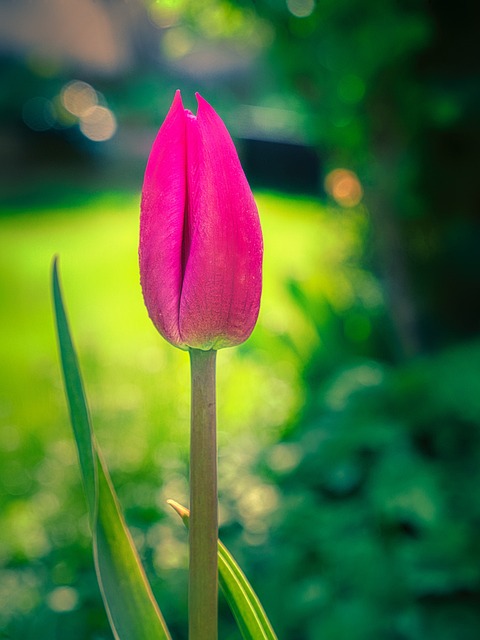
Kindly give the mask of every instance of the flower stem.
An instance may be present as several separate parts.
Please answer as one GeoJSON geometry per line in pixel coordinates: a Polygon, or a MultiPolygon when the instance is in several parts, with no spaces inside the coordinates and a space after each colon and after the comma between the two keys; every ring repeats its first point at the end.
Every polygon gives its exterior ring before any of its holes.
{"type": "Polygon", "coordinates": [[[218,525],[217,467],[215,373],[216,350],[204,351],[190,348],[191,372],[191,436],[190,459],[190,507],[191,511],[189,541],[190,552],[189,569],[189,640],[216,640],[218,632],[218,562],[217,557],[218,525]]]}

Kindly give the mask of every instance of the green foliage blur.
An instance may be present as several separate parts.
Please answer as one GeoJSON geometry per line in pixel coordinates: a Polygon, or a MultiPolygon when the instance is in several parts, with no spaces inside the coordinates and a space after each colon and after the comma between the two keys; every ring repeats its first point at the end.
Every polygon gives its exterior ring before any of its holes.
{"type": "MultiPolygon", "coordinates": [[[[110,76],[29,49],[1,54],[0,142],[2,204],[0,216],[0,639],[112,640],[94,573],[85,502],[60,379],[49,288],[51,256],[59,253],[65,297],[85,379],[96,432],[155,593],[175,639],[187,638],[187,539],[183,526],[165,504],[168,497],[188,504],[189,376],[187,356],[162,341],[149,321],[141,299],[137,261],[139,191],[148,148],[178,86],[191,109],[193,90],[199,90],[224,117],[246,162],[265,150],[251,141],[271,146],[271,155],[250,166],[265,235],[265,282],[259,323],[246,345],[220,352],[218,360],[219,469],[221,537],[247,573],[281,640],[475,640],[480,633],[480,340],[480,241],[477,166],[480,57],[472,4],[462,0],[453,7],[440,1],[276,0],[147,0],[123,22],[135,25],[137,63],[110,76]],[[95,100],[118,119],[117,134],[104,143],[89,139],[82,119],[67,111],[61,99],[69,82],[79,79],[96,88],[95,100]],[[295,195],[306,165],[286,160],[306,148],[318,160],[317,181],[308,195],[295,195]],[[274,182],[264,184],[255,170],[271,162],[274,182]]],[[[221,640],[238,640],[236,625],[222,600],[220,628],[221,640]]]]}

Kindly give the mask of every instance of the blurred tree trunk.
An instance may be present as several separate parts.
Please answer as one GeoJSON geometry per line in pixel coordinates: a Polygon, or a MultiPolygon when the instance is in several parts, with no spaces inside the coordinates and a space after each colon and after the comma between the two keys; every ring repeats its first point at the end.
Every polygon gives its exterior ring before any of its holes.
{"type": "Polygon", "coordinates": [[[365,195],[367,207],[371,216],[374,249],[378,263],[377,270],[382,281],[385,299],[396,343],[396,356],[402,359],[414,357],[421,351],[421,346],[418,328],[418,315],[413,296],[405,249],[405,242],[399,222],[390,199],[383,189],[367,189],[365,195]]]}

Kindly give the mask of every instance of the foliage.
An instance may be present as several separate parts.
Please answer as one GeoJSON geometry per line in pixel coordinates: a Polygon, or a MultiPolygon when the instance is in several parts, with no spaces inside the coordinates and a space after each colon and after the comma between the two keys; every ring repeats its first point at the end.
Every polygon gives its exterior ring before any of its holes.
{"type": "MultiPolygon", "coordinates": [[[[246,577],[222,542],[218,540],[218,571],[219,585],[231,609],[243,638],[247,640],[253,639],[266,640],[277,640],[276,636],[261,604],[246,577]]],[[[190,511],[181,505],[172,500],[167,500],[168,504],[176,511],[188,530],[190,518],[190,511]]]]}
{"type": "Polygon", "coordinates": [[[274,36],[267,54],[277,87],[283,87],[285,94],[300,96],[315,116],[309,122],[311,135],[326,157],[327,166],[346,166],[355,170],[363,182],[372,219],[378,269],[389,292],[388,304],[404,352],[422,351],[478,332],[480,264],[472,243],[478,243],[479,231],[475,211],[479,196],[474,176],[474,159],[480,139],[477,114],[479,106],[478,77],[480,72],[478,46],[471,5],[462,1],[453,15],[443,2],[387,2],[351,0],[312,2],[299,0],[282,3],[261,0],[255,4],[261,17],[273,27],[274,36]],[[400,319],[404,306],[409,305],[411,320],[400,319]]]}
{"type": "MultiPolygon", "coordinates": [[[[275,508],[268,509],[268,522],[258,531],[245,520],[230,523],[232,537],[238,536],[238,526],[256,542],[246,567],[267,609],[276,605],[273,620],[280,636],[302,640],[358,638],[417,640],[428,637],[450,640],[456,638],[475,639],[480,625],[478,603],[480,596],[480,548],[478,544],[478,494],[480,451],[480,404],[476,388],[479,375],[480,345],[478,341],[397,368],[372,358],[351,357],[332,365],[321,351],[314,353],[304,372],[308,398],[294,425],[276,446],[257,454],[255,469],[262,479],[263,495],[273,494],[275,508]]],[[[232,512],[239,512],[238,500],[232,499],[232,512]]]]}

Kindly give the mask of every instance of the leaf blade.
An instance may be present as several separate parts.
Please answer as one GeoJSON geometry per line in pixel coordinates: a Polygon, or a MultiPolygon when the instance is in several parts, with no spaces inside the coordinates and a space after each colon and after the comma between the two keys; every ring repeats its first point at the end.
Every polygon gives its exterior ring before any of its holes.
{"type": "Polygon", "coordinates": [[[92,529],[95,566],[98,580],[107,613],[116,640],[171,640],[166,624],[155,600],[140,560],[126,525],[106,466],[93,434],[90,417],[77,357],[71,336],[62,295],[58,271],[58,260],[54,259],[52,281],[57,333],[67,400],[78,452],[92,529]]]}
{"type": "Polygon", "coordinates": [[[80,463],[81,474],[88,505],[90,524],[93,525],[93,518],[95,511],[95,500],[97,481],[97,471],[96,467],[90,416],[77,356],[72,340],[62,296],[58,268],[58,260],[56,256],[53,263],[52,276],[53,296],[57,337],[59,348],[64,383],[71,424],[74,432],[80,463]]]}
{"type": "Polygon", "coordinates": [[[219,583],[240,629],[244,640],[277,640],[277,637],[265,612],[257,596],[245,575],[233,557],[224,545],[219,540],[219,583]]]}
{"type": "MultiPolygon", "coordinates": [[[[257,596],[245,575],[225,545],[219,539],[218,544],[218,558],[219,584],[232,611],[244,640],[277,640],[277,637],[269,620],[257,596]]],[[[181,518],[187,528],[189,520],[189,510],[173,500],[167,500],[168,504],[174,509],[181,518]]]]}

